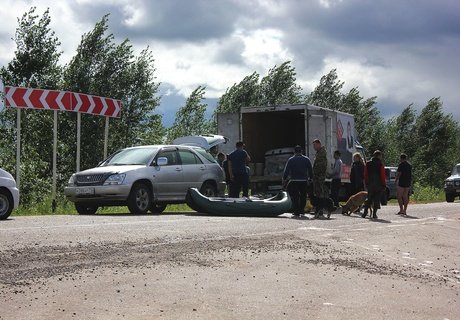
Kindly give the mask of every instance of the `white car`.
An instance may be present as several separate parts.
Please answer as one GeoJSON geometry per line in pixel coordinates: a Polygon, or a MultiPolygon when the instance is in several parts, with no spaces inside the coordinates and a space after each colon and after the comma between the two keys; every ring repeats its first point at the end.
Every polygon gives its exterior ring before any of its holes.
{"type": "Polygon", "coordinates": [[[11,174],[4,170],[0,168],[0,220],[4,220],[9,217],[13,209],[17,208],[19,204],[19,191],[17,187],[16,182],[11,174]]]}
{"type": "Polygon", "coordinates": [[[167,204],[186,202],[186,195],[189,188],[198,188],[204,194],[208,196],[223,195],[226,186],[223,170],[212,156],[206,149],[212,148],[218,141],[226,142],[226,138],[219,136],[194,136],[175,141],[173,145],[151,145],[126,148],[116,152],[96,167],[73,174],[64,190],[67,199],[75,203],[75,208],[79,214],[94,214],[100,206],[128,206],[129,211],[136,214],[144,214],[148,211],[155,213],[161,213],[165,208],[167,204]]]}

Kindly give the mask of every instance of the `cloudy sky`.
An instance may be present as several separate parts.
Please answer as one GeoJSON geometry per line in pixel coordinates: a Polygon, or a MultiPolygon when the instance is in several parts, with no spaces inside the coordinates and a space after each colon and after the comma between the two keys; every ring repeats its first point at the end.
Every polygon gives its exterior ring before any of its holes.
{"type": "Polygon", "coordinates": [[[211,108],[227,88],[255,71],[264,77],[270,68],[289,60],[296,69],[298,82],[307,94],[312,91],[323,75],[336,68],[340,80],[345,81],[345,91],[356,86],[365,98],[376,96],[380,112],[386,118],[396,115],[411,102],[420,111],[431,97],[442,97],[445,113],[451,113],[460,123],[460,1],[456,0],[200,0],[45,0],[0,0],[0,65],[6,65],[14,56],[15,44],[11,39],[17,26],[17,19],[32,6],[36,6],[39,16],[49,7],[53,29],[61,42],[62,64],[68,63],[74,54],[83,34],[91,30],[104,14],[110,13],[109,26],[118,41],[128,38],[138,52],[148,46],[154,54],[157,80],[161,83],[162,102],[157,112],[163,114],[165,125],[170,125],[178,108],[183,105],[186,97],[199,85],[207,86],[206,94],[211,108]]]}

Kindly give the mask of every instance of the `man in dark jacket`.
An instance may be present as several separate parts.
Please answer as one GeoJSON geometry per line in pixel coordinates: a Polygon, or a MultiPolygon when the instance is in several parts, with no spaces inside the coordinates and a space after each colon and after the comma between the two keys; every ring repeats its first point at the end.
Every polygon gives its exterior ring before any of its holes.
{"type": "Polygon", "coordinates": [[[366,163],[365,171],[364,172],[364,176],[368,191],[368,197],[365,203],[365,207],[364,212],[362,215],[363,219],[368,214],[368,210],[372,205],[373,211],[371,218],[377,219],[377,210],[380,209],[380,204],[382,193],[386,187],[385,171],[384,166],[382,162],[382,153],[377,149],[373,154],[372,159],[366,163]]]}
{"type": "Polygon", "coordinates": [[[236,148],[233,152],[228,155],[228,164],[229,178],[231,182],[229,196],[232,198],[238,198],[242,189],[243,193],[243,197],[248,197],[249,181],[249,174],[246,165],[252,160],[248,154],[244,149],[244,144],[241,140],[236,143],[236,148]]]}
{"type": "Polygon", "coordinates": [[[296,145],[294,149],[295,155],[288,159],[285,167],[283,177],[283,186],[287,186],[287,190],[291,198],[294,216],[298,217],[303,214],[307,199],[307,192],[309,180],[312,178],[312,165],[310,159],[302,154],[302,149],[300,145],[296,145]]]}

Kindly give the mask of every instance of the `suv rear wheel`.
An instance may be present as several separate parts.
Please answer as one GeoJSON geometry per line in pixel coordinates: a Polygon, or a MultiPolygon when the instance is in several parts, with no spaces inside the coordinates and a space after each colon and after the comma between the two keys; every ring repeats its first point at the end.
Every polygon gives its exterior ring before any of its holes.
{"type": "Polygon", "coordinates": [[[133,186],[130,195],[128,199],[128,208],[131,213],[136,214],[146,214],[149,209],[150,209],[151,205],[152,198],[150,190],[144,183],[138,183],[133,186]]]}
{"type": "Polygon", "coordinates": [[[80,215],[92,215],[96,213],[98,209],[98,207],[96,206],[92,206],[79,203],[75,203],[75,208],[80,215]]]}

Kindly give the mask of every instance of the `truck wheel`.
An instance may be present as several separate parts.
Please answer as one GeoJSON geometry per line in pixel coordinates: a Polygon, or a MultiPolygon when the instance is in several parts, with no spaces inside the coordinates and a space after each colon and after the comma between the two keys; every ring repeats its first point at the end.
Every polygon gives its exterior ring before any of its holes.
{"type": "Polygon", "coordinates": [[[150,189],[143,183],[138,183],[133,186],[130,195],[128,199],[128,208],[131,213],[136,214],[146,214],[150,208],[152,199],[150,189]]]}
{"type": "Polygon", "coordinates": [[[455,194],[451,194],[447,193],[445,194],[446,198],[446,202],[454,202],[455,200],[455,194]]]}
{"type": "Polygon", "coordinates": [[[75,208],[77,212],[81,215],[92,215],[96,213],[98,209],[98,207],[96,206],[92,206],[79,203],[75,203],[75,208]]]}
{"type": "Polygon", "coordinates": [[[166,209],[167,205],[165,204],[157,204],[153,203],[149,209],[151,213],[155,214],[159,214],[163,212],[166,209]]]}
{"type": "Polygon", "coordinates": [[[14,204],[13,203],[13,199],[11,195],[5,190],[0,190],[0,220],[3,220],[7,219],[10,215],[13,209],[14,204]]]}
{"type": "Polygon", "coordinates": [[[207,197],[213,197],[217,196],[217,189],[214,184],[208,181],[204,183],[200,189],[200,193],[207,197]]]}

